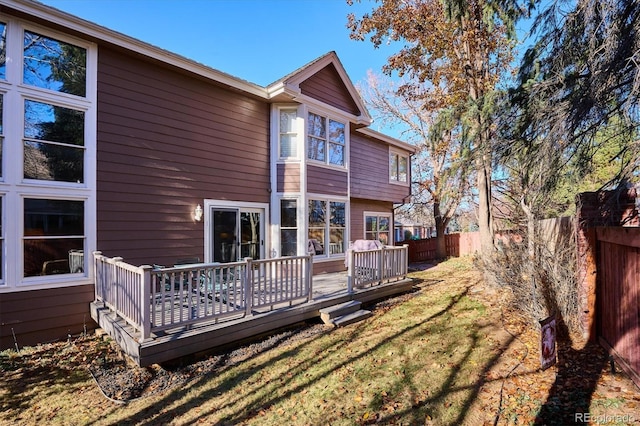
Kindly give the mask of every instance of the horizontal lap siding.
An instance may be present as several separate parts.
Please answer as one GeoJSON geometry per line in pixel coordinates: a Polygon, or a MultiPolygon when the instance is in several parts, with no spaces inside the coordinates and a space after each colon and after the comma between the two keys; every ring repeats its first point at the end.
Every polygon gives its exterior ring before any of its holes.
{"type": "Polygon", "coordinates": [[[389,146],[382,142],[377,142],[358,133],[352,132],[350,141],[351,193],[351,197],[389,201],[395,203],[402,203],[405,197],[410,196],[410,187],[389,183],[389,146]]]}
{"type": "Polygon", "coordinates": [[[335,68],[333,64],[330,64],[300,84],[300,89],[303,94],[326,103],[347,112],[357,115],[361,114],[358,108],[335,68]]]}
{"type": "Polygon", "coordinates": [[[291,164],[293,163],[277,164],[277,191],[281,193],[286,192],[293,192],[297,193],[300,192],[300,169],[301,165],[299,163],[291,164]]]}
{"type": "Polygon", "coordinates": [[[350,203],[351,219],[350,239],[353,241],[360,239],[365,239],[364,229],[365,231],[364,212],[372,212],[393,214],[393,203],[381,201],[356,199],[352,198],[350,203]]]}
{"type": "Polygon", "coordinates": [[[7,293],[3,293],[0,299],[0,350],[16,347],[13,338],[14,332],[19,347],[58,340],[66,338],[70,334],[75,336],[83,332],[86,325],[87,331],[94,329],[96,325],[91,318],[89,310],[89,304],[94,298],[94,290],[93,285],[83,285],[55,289],[35,290],[7,293]]]}
{"type": "Polygon", "coordinates": [[[99,51],[98,89],[98,250],[109,256],[121,256],[133,264],[157,263],[170,265],[178,258],[203,257],[204,233],[203,222],[195,223],[192,218],[193,209],[205,199],[216,199],[268,203],[269,173],[269,105],[259,100],[212,84],[181,72],[101,47],[99,51]]]}
{"type": "Polygon", "coordinates": [[[339,196],[348,196],[348,174],[346,170],[342,171],[324,167],[307,164],[307,193],[332,195],[339,196]]]}

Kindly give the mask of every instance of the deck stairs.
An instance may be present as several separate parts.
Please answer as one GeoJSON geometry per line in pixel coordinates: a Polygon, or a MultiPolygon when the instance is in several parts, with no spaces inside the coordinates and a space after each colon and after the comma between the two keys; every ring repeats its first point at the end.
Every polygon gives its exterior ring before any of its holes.
{"type": "Polygon", "coordinates": [[[320,309],[320,317],[324,323],[338,327],[345,326],[362,320],[371,316],[372,312],[368,310],[361,309],[361,302],[359,301],[353,300],[351,301],[328,307],[320,309]]]}

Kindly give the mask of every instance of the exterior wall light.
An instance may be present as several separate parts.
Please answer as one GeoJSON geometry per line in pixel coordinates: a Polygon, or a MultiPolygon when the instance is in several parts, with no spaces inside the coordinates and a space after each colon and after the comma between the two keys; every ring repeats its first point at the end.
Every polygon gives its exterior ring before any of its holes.
{"type": "Polygon", "coordinates": [[[195,221],[201,221],[203,213],[203,210],[200,204],[198,204],[194,211],[194,217],[195,221]]]}

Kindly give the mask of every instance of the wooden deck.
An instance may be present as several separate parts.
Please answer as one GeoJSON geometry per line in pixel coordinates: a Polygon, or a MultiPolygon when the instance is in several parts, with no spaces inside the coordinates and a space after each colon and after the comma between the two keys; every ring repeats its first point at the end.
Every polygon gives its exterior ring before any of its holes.
{"type": "MultiPolygon", "coordinates": [[[[255,309],[248,313],[240,311],[230,312],[229,316],[206,322],[202,322],[186,325],[182,324],[176,327],[154,332],[145,340],[140,339],[139,332],[121,317],[105,306],[103,302],[95,300],[91,305],[91,314],[94,319],[120,346],[127,355],[138,365],[147,366],[219,349],[248,340],[281,328],[320,316],[320,309],[336,305],[353,300],[365,303],[408,291],[413,287],[413,281],[406,278],[384,284],[348,291],[348,277],[346,272],[313,276],[311,301],[303,300],[282,303],[281,306],[272,306],[267,309],[255,309]]],[[[206,309],[207,305],[195,300],[182,300],[193,309],[206,309]]],[[[175,315],[175,311],[167,304],[162,312],[158,311],[154,315],[175,315]]]]}

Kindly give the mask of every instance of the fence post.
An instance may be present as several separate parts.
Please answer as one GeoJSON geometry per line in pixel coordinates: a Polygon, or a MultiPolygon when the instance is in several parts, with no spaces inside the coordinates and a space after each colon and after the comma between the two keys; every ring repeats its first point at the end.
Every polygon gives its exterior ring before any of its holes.
{"type": "Polygon", "coordinates": [[[151,332],[151,274],[152,266],[148,265],[144,265],[140,267],[142,272],[141,277],[141,300],[139,301],[140,305],[141,331],[141,341],[149,339],[151,332]]]}
{"type": "Polygon", "coordinates": [[[249,257],[244,258],[245,266],[245,273],[243,274],[244,280],[245,308],[245,315],[251,315],[253,304],[253,268],[252,264],[253,258],[249,257]]]}
{"type": "Polygon", "coordinates": [[[120,276],[120,268],[117,267],[118,262],[124,261],[122,257],[114,257],[112,259],[113,263],[110,263],[109,270],[109,278],[114,282],[109,285],[114,289],[114,293],[112,303],[116,310],[120,310],[120,297],[122,290],[121,284],[123,281],[123,277],[120,276]]]}

